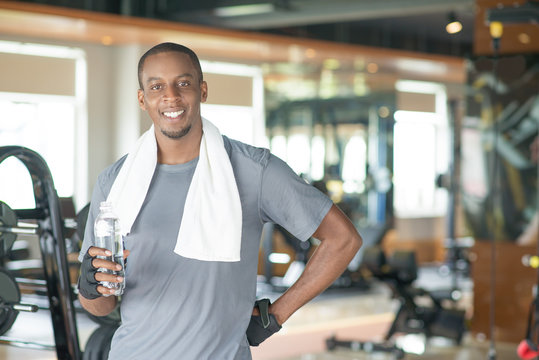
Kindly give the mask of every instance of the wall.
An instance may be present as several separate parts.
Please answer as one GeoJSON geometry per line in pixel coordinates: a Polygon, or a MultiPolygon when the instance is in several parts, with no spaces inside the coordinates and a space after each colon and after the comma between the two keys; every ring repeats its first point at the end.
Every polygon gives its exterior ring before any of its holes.
{"type": "Polygon", "coordinates": [[[113,146],[113,152],[115,159],[119,158],[129,151],[131,146],[145,128],[141,128],[141,112],[138,105],[137,94],[138,87],[137,72],[138,60],[144,51],[141,46],[135,45],[124,45],[110,48],[113,72],[111,77],[108,83],[112,83],[114,94],[114,101],[111,105],[115,120],[114,127],[114,131],[115,137],[113,146]]]}

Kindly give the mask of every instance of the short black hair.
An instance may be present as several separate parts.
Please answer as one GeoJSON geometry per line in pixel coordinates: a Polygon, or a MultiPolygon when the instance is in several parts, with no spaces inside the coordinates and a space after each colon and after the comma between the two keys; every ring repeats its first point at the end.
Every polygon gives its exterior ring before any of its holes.
{"type": "Polygon", "coordinates": [[[189,56],[198,74],[200,84],[203,80],[203,75],[200,63],[198,57],[194,51],[182,45],[170,42],[160,43],[161,44],[156,45],[144,53],[140,59],[138,65],[138,80],[140,89],[143,89],[142,78],[142,73],[145,61],[147,57],[153,55],[166,52],[176,52],[183,53],[189,56]]]}

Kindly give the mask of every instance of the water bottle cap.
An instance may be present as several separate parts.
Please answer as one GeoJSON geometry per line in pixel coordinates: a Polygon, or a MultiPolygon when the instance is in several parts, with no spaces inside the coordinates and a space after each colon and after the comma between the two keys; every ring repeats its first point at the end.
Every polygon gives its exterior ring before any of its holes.
{"type": "Polygon", "coordinates": [[[112,207],[112,203],[110,202],[104,201],[100,203],[100,209],[104,209],[107,208],[111,209],[112,207]]]}

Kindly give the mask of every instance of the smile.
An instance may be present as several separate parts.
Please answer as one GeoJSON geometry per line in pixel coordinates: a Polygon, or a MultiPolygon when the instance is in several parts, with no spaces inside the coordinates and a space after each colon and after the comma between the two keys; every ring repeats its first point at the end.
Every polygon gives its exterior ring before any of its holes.
{"type": "Polygon", "coordinates": [[[168,112],[163,112],[163,115],[169,118],[176,118],[183,114],[184,112],[184,110],[180,110],[182,111],[168,112]]]}

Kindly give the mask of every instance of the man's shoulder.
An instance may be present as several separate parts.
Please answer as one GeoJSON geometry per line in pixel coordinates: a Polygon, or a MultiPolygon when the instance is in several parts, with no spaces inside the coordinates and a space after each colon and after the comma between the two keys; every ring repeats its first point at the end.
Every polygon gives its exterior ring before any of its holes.
{"type": "Polygon", "coordinates": [[[103,186],[109,185],[109,188],[110,187],[117,176],[121,168],[127,157],[127,154],[118,159],[117,161],[110,165],[101,172],[98,177],[98,181],[102,187],[103,186]]]}
{"type": "Polygon", "coordinates": [[[223,137],[225,148],[230,157],[232,161],[246,161],[258,164],[264,168],[267,164],[270,156],[270,152],[268,149],[254,146],[242,142],[237,140],[231,139],[223,135],[223,137]]]}

